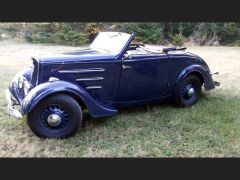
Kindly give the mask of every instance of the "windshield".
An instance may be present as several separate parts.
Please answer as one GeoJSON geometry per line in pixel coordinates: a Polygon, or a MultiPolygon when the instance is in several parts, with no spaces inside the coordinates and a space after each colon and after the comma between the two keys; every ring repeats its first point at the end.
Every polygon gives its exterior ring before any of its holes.
{"type": "Polygon", "coordinates": [[[119,54],[126,44],[130,38],[131,36],[130,34],[118,32],[99,32],[99,33],[92,43],[91,42],[90,48],[93,49],[100,51],[103,51],[115,54],[119,54]]]}

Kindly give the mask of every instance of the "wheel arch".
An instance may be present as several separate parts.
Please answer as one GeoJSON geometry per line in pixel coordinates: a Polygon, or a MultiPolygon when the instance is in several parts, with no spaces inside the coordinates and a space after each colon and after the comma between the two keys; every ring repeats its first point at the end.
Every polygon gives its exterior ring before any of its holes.
{"type": "Polygon", "coordinates": [[[29,113],[33,108],[37,106],[38,103],[43,100],[50,96],[57,94],[62,93],[69,95],[75,99],[79,104],[80,106],[82,105],[87,108],[89,112],[92,117],[99,117],[111,115],[118,113],[116,109],[112,107],[103,105],[102,103],[96,101],[84,88],[80,87],[75,84],[69,82],[61,81],[56,81],[54,82],[47,82],[39,85],[32,89],[27,95],[24,99],[21,105],[21,110],[23,115],[24,114],[29,113]]]}
{"type": "Polygon", "coordinates": [[[34,106],[33,108],[38,105],[38,104],[51,96],[59,95],[60,94],[67,95],[71,97],[75,100],[76,100],[80,107],[83,108],[87,108],[86,104],[85,103],[82,99],[82,98],[77,95],[77,94],[70,91],[55,91],[57,92],[53,92],[49,94],[46,94],[48,95],[42,97],[34,106]]]}
{"type": "Polygon", "coordinates": [[[214,82],[210,73],[207,69],[200,65],[195,64],[187,67],[183,70],[182,70],[177,79],[176,85],[180,82],[185,78],[190,75],[194,75],[198,77],[201,81],[202,85],[204,85],[205,90],[210,90],[215,88],[214,82]]]}

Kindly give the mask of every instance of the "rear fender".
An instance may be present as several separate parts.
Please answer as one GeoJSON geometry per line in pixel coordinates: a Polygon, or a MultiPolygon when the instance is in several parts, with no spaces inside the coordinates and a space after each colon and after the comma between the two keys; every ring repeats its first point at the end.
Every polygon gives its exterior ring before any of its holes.
{"type": "Polygon", "coordinates": [[[118,112],[115,108],[101,104],[101,103],[96,101],[85,89],[75,84],[59,80],[61,81],[56,81],[43,83],[33,88],[27,95],[23,100],[21,104],[21,108],[22,114],[25,114],[30,112],[33,108],[37,106],[38,103],[46,97],[52,94],[61,93],[65,93],[74,95],[80,98],[86,106],[89,112],[92,117],[96,117],[109,116],[114,114],[118,112]]]}

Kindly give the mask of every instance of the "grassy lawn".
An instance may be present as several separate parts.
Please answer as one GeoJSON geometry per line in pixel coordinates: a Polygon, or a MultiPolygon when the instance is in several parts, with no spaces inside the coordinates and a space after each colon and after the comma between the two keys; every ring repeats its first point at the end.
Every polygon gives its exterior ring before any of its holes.
{"type": "Polygon", "coordinates": [[[15,73],[31,64],[30,56],[37,54],[42,54],[55,53],[70,50],[76,50],[76,47],[28,44],[8,42],[1,42],[0,47],[0,157],[234,157],[240,157],[240,118],[239,114],[240,106],[240,48],[228,47],[188,47],[189,51],[195,53],[204,58],[209,65],[211,70],[220,72],[215,79],[221,82],[221,87],[209,92],[203,91],[200,99],[198,103],[191,107],[183,109],[177,108],[171,103],[165,103],[137,108],[122,110],[117,116],[93,120],[85,113],[85,119],[80,130],[75,136],[68,139],[58,140],[45,140],[37,138],[30,130],[26,122],[26,118],[18,121],[14,118],[8,116],[6,112],[6,104],[4,92],[15,73]]]}

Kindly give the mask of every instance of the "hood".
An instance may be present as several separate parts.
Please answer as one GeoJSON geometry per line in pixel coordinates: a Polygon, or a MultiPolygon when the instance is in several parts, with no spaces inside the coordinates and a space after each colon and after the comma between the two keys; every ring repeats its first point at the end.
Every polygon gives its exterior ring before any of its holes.
{"type": "Polygon", "coordinates": [[[86,61],[103,60],[107,60],[115,58],[116,55],[91,49],[83,49],[81,50],[66,52],[52,55],[36,56],[32,56],[32,59],[34,59],[40,62],[45,63],[66,63],[78,61],[86,61]]]}

